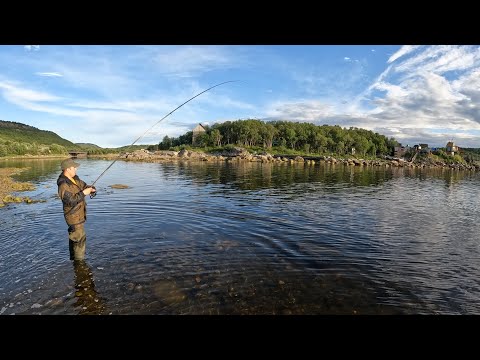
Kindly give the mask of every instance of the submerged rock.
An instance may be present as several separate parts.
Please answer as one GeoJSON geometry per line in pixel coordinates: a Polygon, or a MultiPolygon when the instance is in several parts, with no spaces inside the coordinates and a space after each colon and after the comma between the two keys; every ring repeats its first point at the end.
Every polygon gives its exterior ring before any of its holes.
{"type": "Polygon", "coordinates": [[[115,184],[108,186],[115,189],[124,189],[131,188],[127,185],[121,184],[115,184]]]}

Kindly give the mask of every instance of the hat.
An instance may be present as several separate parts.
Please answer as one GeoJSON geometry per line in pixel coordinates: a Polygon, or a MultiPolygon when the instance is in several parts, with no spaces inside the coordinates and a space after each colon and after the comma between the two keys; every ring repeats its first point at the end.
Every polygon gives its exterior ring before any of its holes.
{"type": "Polygon", "coordinates": [[[76,167],[76,168],[80,166],[81,165],[73,161],[74,160],[70,158],[63,161],[62,161],[61,165],[61,169],[64,170],[71,167],[76,167]]]}

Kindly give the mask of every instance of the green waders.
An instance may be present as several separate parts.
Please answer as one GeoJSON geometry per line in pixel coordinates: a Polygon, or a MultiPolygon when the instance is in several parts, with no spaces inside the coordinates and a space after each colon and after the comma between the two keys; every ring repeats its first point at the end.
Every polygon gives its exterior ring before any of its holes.
{"type": "Polygon", "coordinates": [[[69,236],[69,242],[70,260],[82,260],[85,258],[86,244],[86,234],[84,228],[84,223],[81,224],[69,226],[68,230],[69,236]]]}

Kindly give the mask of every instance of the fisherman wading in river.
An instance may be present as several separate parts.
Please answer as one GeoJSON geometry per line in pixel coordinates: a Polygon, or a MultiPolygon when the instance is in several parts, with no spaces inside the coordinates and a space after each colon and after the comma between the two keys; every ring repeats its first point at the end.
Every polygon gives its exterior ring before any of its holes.
{"type": "Polygon", "coordinates": [[[76,170],[81,165],[70,159],[66,159],[61,164],[62,172],[57,180],[58,190],[58,194],[63,203],[64,216],[68,226],[70,259],[73,260],[83,260],[85,256],[86,244],[86,234],[84,228],[84,224],[86,220],[86,204],[85,197],[90,194],[95,193],[95,187],[89,186],[76,175],[76,170]]]}
{"type": "MultiPolygon", "coordinates": [[[[86,236],[84,228],[84,224],[86,220],[86,205],[85,196],[89,195],[92,199],[96,194],[96,190],[94,186],[99,179],[106,173],[121,156],[120,154],[98,177],[91,185],[87,186],[76,174],[76,168],[80,165],[71,159],[64,160],[61,165],[62,173],[57,180],[58,190],[58,194],[62,201],[65,219],[68,224],[70,257],[73,260],[83,260],[85,255],[86,243],[86,236]]],[[[132,146],[144,136],[150,130],[178,109],[192,100],[204,93],[214,88],[223,84],[234,82],[239,80],[232,80],[217,84],[197,94],[178,106],[154,124],[135,140],[130,146],[132,146]]]]}

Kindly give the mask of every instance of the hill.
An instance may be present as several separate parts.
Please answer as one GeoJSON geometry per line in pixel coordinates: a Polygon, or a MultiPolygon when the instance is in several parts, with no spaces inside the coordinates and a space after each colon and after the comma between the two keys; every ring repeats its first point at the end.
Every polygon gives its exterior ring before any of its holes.
{"type": "Polygon", "coordinates": [[[63,138],[51,131],[41,130],[31,126],[20,123],[0,120],[0,143],[10,142],[25,143],[31,143],[36,142],[37,144],[48,145],[57,144],[68,148],[77,149],[78,147],[73,143],[63,138]]]}
{"type": "Polygon", "coordinates": [[[68,150],[80,150],[81,148],[75,144],[63,138],[51,131],[41,130],[25,124],[14,122],[0,120],[0,157],[9,156],[29,156],[68,155],[68,150]]]}
{"type": "Polygon", "coordinates": [[[95,144],[89,143],[75,143],[76,145],[82,149],[87,149],[85,150],[92,149],[101,149],[101,147],[95,144]]]}
{"type": "Polygon", "coordinates": [[[29,155],[35,156],[40,155],[68,155],[68,150],[77,150],[86,151],[90,154],[100,154],[115,153],[125,151],[132,151],[147,147],[149,145],[143,145],[125,146],[117,148],[103,148],[95,144],[89,143],[74,143],[61,137],[57,134],[51,131],[41,130],[32,126],[16,122],[0,120],[0,157],[8,156],[29,155]]]}

